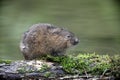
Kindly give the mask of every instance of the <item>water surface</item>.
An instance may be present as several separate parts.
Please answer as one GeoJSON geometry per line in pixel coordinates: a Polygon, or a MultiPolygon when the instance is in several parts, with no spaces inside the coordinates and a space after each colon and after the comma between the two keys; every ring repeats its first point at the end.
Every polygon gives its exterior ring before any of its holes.
{"type": "Polygon", "coordinates": [[[78,52],[87,53],[91,52],[91,53],[95,52],[99,54],[110,54],[108,55],[120,54],[120,30],[119,17],[120,19],[118,7],[113,0],[107,0],[103,1],[95,0],[87,0],[89,1],[83,0],[34,0],[3,0],[1,1],[0,10],[1,14],[0,15],[0,58],[3,59],[10,59],[12,60],[23,59],[23,57],[19,49],[19,43],[22,35],[24,31],[26,31],[32,24],[39,23],[50,23],[58,26],[63,27],[73,32],[79,37],[80,41],[80,43],[74,48],[68,49],[71,50],[67,52],[78,52]]]}

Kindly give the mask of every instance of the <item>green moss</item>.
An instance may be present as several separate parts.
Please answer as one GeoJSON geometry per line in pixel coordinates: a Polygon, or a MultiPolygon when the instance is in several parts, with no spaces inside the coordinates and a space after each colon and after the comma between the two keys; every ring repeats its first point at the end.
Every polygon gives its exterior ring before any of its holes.
{"type": "Polygon", "coordinates": [[[120,56],[118,55],[114,56],[111,58],[111,71],[112,75],[114,75],[116,77],[120,77],[120,56]]]}
{"type": "Polygon", "coordinates": [[[31,73],[36,71],[35,67],[32,65],[25,64],[21,66],[16,70],[20,73],[31,73]]]}
{"type": "Polygon", "coordinates": [[[20,69],[19,67],[17,71],[20,73],[25,73],[26,72],[26,68],[25,67],[21,67],[20,69]]]}
{"type": "Polygon", "coordinates": [[[50,77],[51,76],[51,72],[47,72],[43,75],[46,77],[50,77]]]}
{"type": "Polygon", "coordinates": [[[0,60],[0,65],[2,63],[9,64],[13,61],[9,60],[0,60]]]}
{"type": "Polygon", "coordinates": [[[89,53],[87,54],[80,54],[75,57],[67,56],[54,57],[49,55],[49,56],[46,57],[46,60],[48,60],[59,63],[67,73],[72,74],[85,74],[86,72],[92,74],[97,75],[101,75],[107,70],[111,75],[113,74],[117,76],[119,76],[120,74],[119,72],[120,68],[120,62],[119,64],[120,60],[120,56],[113,57],[106,55],[99,55],[94,53],[90,54],[89,53]]]}
{"type": "Polygon", "coordinates": [[[42,67],[37,71],[40,72],[44,72],[49,69],[48,65],[44,64],[42,64],[42,67]]]}
{"type": "MultiPolygon", "coordinates": [[[[99,55],[94,53],[90,54],[88,53],[86,54],[80,54],[75,57],[73,56],[63,56],[55,57],[48,55],[43,57],[42,59],[49,61],[50,61],[60,64],[63,68],[64,71],[69,74],[86,74],[101,75],[104,73],[104,75],[112,75],[116,77],[119,77],[120,75],[120,55],[111,56],[105,55],[99,55]]],[[[18,72],[22,73],[29,72],[33,72],[35,71],[32,67],[29,69],[28,70],[26,66],[28,65],[24,65],[24,66],[18,69],[18,72]]],[[[50,68],[46,65],[43,64],[41,68],[37,71],[40,72],[46,72],[48,69],[48,72],[50,68]]],[[[9,60],[0,60],[0,63],[4,63],[9,64],[12,62],[9,60]]],[[[47,77],[50,76],[50,75],[49,71],[48,73],[45,73],[46,78],[47,77]]]]}

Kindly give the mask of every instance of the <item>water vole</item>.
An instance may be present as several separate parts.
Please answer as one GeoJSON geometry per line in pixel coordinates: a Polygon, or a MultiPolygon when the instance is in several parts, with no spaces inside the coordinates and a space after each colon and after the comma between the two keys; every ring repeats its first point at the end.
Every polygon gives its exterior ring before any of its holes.
{"type": "Polygon", "coordinates": [[[79,43],[79,41],[77,37],[75,37],[73,33],[69,31],[58,27],[51,24],[41,23],[37,24],[35,24],[30,27],[23,35],[22,39],[20,43],[20,49],[23,54],[25,59],[27,60],[31,60],[39,57],[43,55],[49,54],[55,56],[63,55],[66,53],[64,53],[66,49],[70,47],[79,43]]]}

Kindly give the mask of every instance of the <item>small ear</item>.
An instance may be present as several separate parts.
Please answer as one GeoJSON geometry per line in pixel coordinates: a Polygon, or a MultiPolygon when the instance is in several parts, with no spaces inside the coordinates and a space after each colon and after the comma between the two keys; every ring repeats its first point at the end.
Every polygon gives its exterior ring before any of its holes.
{"type": "Polygon", "coordinates": [[[49,31],[52,33],[52,34],[57,33],[57,34],[62,30],[59,28],[54,28],[49,31]]]}

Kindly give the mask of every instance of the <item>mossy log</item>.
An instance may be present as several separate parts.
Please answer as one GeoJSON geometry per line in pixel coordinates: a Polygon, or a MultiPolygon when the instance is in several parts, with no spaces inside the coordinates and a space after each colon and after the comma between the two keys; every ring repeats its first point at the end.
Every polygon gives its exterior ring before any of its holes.
{"type": "Polygon", "coordinates": [[[49,55],[41,59],[45,59],[43,60],[35,60],[27,61],[23,60],[15,61],[4,60],[0,60],[0,80],[31,80],[29,79],[35,80],[39,80],[37,79],[44,80],[80,80],[94,80],[92,79],[99,80],[115,80],[120,79],[120,60],[120,56],[118,55],[113,57],[106,55],[88,54],[80,54],[75,57],[67,56],[55,57],[49,56],[49,55]]]}

